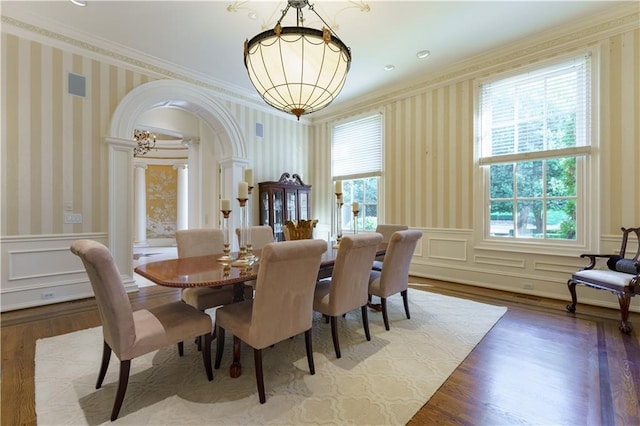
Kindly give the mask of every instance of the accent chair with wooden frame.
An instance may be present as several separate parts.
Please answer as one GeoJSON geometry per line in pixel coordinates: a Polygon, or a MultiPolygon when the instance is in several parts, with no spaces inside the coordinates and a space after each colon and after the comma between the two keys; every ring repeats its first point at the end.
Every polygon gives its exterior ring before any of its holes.
{"type": "Polygon", "coordinates": [[[179,343],[185,339],[202,338],[205,342],[202,356],[208,380],[213,380],[210,351],[212,324],[210,316],[182,302],[173,302],[150,308],[133,311],[118,269],[109,250],[101,243],[90,240],[78,240],[73,242],[70,248],[73,253],[80,257],[88,274],[98,307],[103,329],[103,350],[102,361],[95,389],[101,388],[113,350],[120,361],[119,383],[111,415],[111,421],[116,420],[123,402],[127,387],[132,359],[164,347],[179,343]]]}
{"type": "Polygon", "coordinates": [[[588,258],[590,263],[571,276],[567,283],[573,301],[565,308],[570,312],[575,312],[577,303],[576,285],[584,285],[592,288],[610,291],[618,297],[621,313],[621,320],[619,328],[623,333],[631,333],[631,327],[628,322],[630,301],[633,296],[640,293],[640,227],[628,228],[623,227],[621,247],[618,254],[581,254],[580,258],[588,258]],[[636,237],[636,251],[633,257],[625,257],[629,238],[633,233],[636,237]],[[598,258],[607,259],[607,269],[595,269],[598,258]]]}

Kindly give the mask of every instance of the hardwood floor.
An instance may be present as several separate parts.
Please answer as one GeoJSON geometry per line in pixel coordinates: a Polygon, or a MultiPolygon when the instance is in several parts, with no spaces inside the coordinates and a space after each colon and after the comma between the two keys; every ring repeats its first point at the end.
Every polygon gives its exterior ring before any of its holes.
{"type": "MultiPolygon", "coordinates": [[[[632,333],[626,336],[618,331],[619,311],[578,304],[577,314],[566,313],[564,302],[412,277],[413,288],[509,307],[508,311],[411,421],[409,425],[515,425],[519,424],[554,425],[640,425],[640,339],[636,329],[640,330],[640,314],[631,314],[632,333]]],[[[35,343],[37,339],[66,333],[99,325],[100,321],[93,298],[77,301],[4,313],[1,317],[2,348],[1,407],[2,425],[36,425],[34,374],[35,343]]],[[[141,288],[139,292],[130,296],[134,309],[180,299],[178,290],[153,286],[141,288]]]]}

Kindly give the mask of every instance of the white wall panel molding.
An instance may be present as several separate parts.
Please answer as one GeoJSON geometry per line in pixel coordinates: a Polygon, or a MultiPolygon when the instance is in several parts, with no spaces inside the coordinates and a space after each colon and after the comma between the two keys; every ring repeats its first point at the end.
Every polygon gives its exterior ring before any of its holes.
{"type": "MultiPolygon", "coordinates": [[[[467,229],[452,229],[422,228],[423,236],[418,246],[427,247],[424,255],[415,252],[410,269],[410,275],[452,282],[541,297],[570,301],[570,297],[566,283],[571,274],[586,264],[586,260],[575,256],[554,255],[549,253],[543,254],[526,254],[515,252],[491,252],[473,247],[473,232],[467,229]]],[[[617,299],[611,294],[580,287],[578,291],[578,299],[580,304],[589,304],[618,309],[617,299]]],[[[620,243],[620,236],[606,236],[602,238],[618,250],[620,243]]],[[[632,311],[640,313],[640,297],[632,301],[632,311]]]]}
{"type": "Polygon", "coordinates": [[[474,258],[474,262],[477,264],[491,265],[504,267],[517,268],[524,269],[526,265],[525,259],[521,258],[509,258],[493,256],[480,255],[476,255],[474,258]]]}
{"type": "MultiPolygon", "coordinates": [[[[2,312],[47,304],[92,297],[93,292],[82,262],[70,250],[71,243],[78,239],[91,239],[107,245],[108,237],[106,233],[82,233],[83,234],[35,235],[4,237],[0,239],[2,258],[1,289],[0,287],[1,303],[0,308],[2,312]]],[[[137,291],[137,286],[131,275],[121,274],[127,291],[137,291]]]]}

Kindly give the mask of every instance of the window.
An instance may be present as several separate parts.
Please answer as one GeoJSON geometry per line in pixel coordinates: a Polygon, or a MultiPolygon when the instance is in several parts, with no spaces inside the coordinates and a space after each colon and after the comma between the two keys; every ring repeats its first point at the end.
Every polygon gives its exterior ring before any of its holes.
{"type": "Polygon", "coordinates": [[[378,198],[380,178],[382,169],[382,116],[380,113],[338,125],[333,128],[332,141],[332,173],[334,181],[342,180],[343,204],[340,220],[341,228],[344,233],[354,229],[352,209],[353,202],[357,202],[359,206],[359,214],[357,218],[358,230],[375,231],[378,221],[378,198]]]}
{"type": "Polygon", "coordinates": [[[487,239],[514,241],[536,241],[573,243],[584,239],[586,220],[581,212],[585,211],[587,175],[587,156],[590,152],[592,104],[591,93],[591,56],[583,56],[508,78],[489,81],[480,85],[479,120],[480,141],[479,148],[479,162],[483,178],[485,209],[483,228],[487,239]]]}

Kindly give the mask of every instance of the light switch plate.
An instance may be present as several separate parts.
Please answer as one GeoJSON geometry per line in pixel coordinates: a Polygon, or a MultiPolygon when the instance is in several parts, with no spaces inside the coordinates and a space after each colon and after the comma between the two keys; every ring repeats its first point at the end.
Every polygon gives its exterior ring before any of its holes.
{"type": "Polygon", "coordinates": [[[64,216],[64,223],[67,224],[75,224],[82,223],[82,214],[76,213],[65,213],[64,216]]]}

